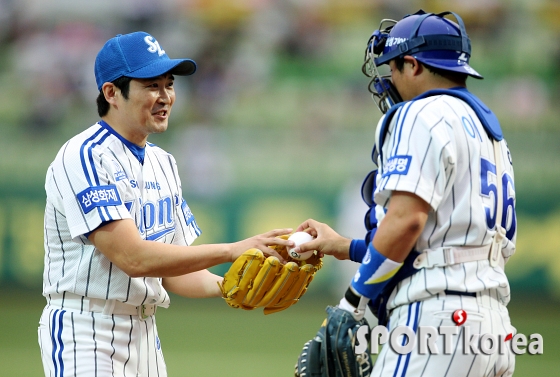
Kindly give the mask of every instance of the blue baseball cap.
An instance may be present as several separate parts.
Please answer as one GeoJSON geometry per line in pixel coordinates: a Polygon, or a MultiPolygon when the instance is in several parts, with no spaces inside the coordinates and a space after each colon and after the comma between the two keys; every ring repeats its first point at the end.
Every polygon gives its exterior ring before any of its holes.
{"type": "Polygon", "coordinates": [[[107,41],[98,54],[95,61],[95,74],[98,90],[100,90],[105,82],[111,82],[123,76],[139,79],[157,77],[169,72],[175,75],[190,75],[194,73],[197,67],[195,62],[190,59],[170,59],[166,53],[155,38],[146,32],[140,31],[124,35],[119,34],[107,41]]]}

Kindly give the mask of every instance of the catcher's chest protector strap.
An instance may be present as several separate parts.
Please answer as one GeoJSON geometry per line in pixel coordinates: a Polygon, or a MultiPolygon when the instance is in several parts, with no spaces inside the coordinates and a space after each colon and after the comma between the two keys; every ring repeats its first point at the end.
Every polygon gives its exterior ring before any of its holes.
{"type": "MultiPolygon", "coordinates": [[[[473,110],[476,114],[481,123],[485,129],[492,138],[499,141],[503,139],[503,134],[498,120],[494,113],[479,99],[465,88],[460,87],[449,89],[436,89],[428,91],[410,100],[413,101],[437,95],[449,95],[460,99],[467,103],[473,110]]],[[[400,107],[409,102],[402,102],[395,105],[388,110],[382,123],[379,138],[379,151],[374,144],[372,155],[373,162],[377,165],[376,157],[377,153],[381,154],[382,149],[389,125],[393,117],[400,107]]]]}
{"type": "Polygon", "coordinates": [[[437,89],[428,91],[413,99],[412,101],[436,95],[447,95],[456,97],[466,102],[474,111],[485,129],[492,138],[499,141],[503,139],[503,134],[498,120],[494,113],[477,97],[471,93],[466,88],[460,87],[449,89],[437,89]]]}
{"type": "MultiPolygon", "coordinates": [[[[371,242],[374,234],[372,230],[377,227],[378,222],[375,211],[376,206],[373,197],[376,187],[376,181],[378,170],[376,167],[367,175],[362,184],[361,191],[362,198],[369,207],[364,220],[367,233],[365,239],[366,245],[371,242]]],[[[379,140],[380,140],[380,147],[382,146],[387,130],[391,120],[399,108],[405,104],[404,102],[400,102],[389,109],[381,125],[379,140]]],[[[381,152],[381,148],[378,150],[375,144],[374,145],[371,156],[373,162],[377,167],[377,160],[381,152]]]]}

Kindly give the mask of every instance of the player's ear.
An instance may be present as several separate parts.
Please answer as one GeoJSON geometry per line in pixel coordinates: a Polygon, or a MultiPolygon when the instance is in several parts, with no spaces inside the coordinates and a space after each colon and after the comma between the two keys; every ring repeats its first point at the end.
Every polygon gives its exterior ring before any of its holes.
{"type": "Polygon", "coordinates": [[[107,102],[112,105],[116,103],[115,102],[117,98],[120,93],[120,91],[113,83],[107,82],[103,84],[102,89],[101,89],[107,102]]]}
{"type": "Polygon", "coordinates": [[[411,56],[404,56],[404,64],[405,68],[409,68],[414,77],[421,73],[423,68],[419,61],[413,57],[411,56]]]}

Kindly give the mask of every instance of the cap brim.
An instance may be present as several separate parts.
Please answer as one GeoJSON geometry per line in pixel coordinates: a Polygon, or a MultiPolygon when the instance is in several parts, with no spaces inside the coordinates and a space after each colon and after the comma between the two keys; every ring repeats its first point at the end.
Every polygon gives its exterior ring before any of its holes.
{"type": "Polygon", "coordinates": [[[176,75],[186,76],[194,73],[197,68],[196,63],[190,59],[169,59],[167,60],[159,60],[137,70],[126,74],[127,77],[136,78],[148,78],[157,77],[169,73],[176,75]]]}
{"type": "Polygon", "coordinates": [[[424,64],[432,67],[455,72],[465,74],[477,79],[481,79],[485,78],[481,75],[468,64],[464,63],[460,65],[456,65],[455,61],[450,61],[450,65],[444,64],[448,61],[441,59],[443,60],[420,58],[416,56],[414,57],[424,64]]]}

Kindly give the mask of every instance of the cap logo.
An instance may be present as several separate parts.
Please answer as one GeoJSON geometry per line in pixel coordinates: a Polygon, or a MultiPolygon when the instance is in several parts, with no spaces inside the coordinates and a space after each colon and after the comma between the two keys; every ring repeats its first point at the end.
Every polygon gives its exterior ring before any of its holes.
{"type": "Polygon", "coordinates": [[[165,50],[162,49],[159,44],[157,40],[156,40],[151,36],[147,35],[144,39],[144,40],[148,45],[149,46],[147,50],[152,53],[158,53],[158,56],[161,56],[165,54],[165,50]]]}

